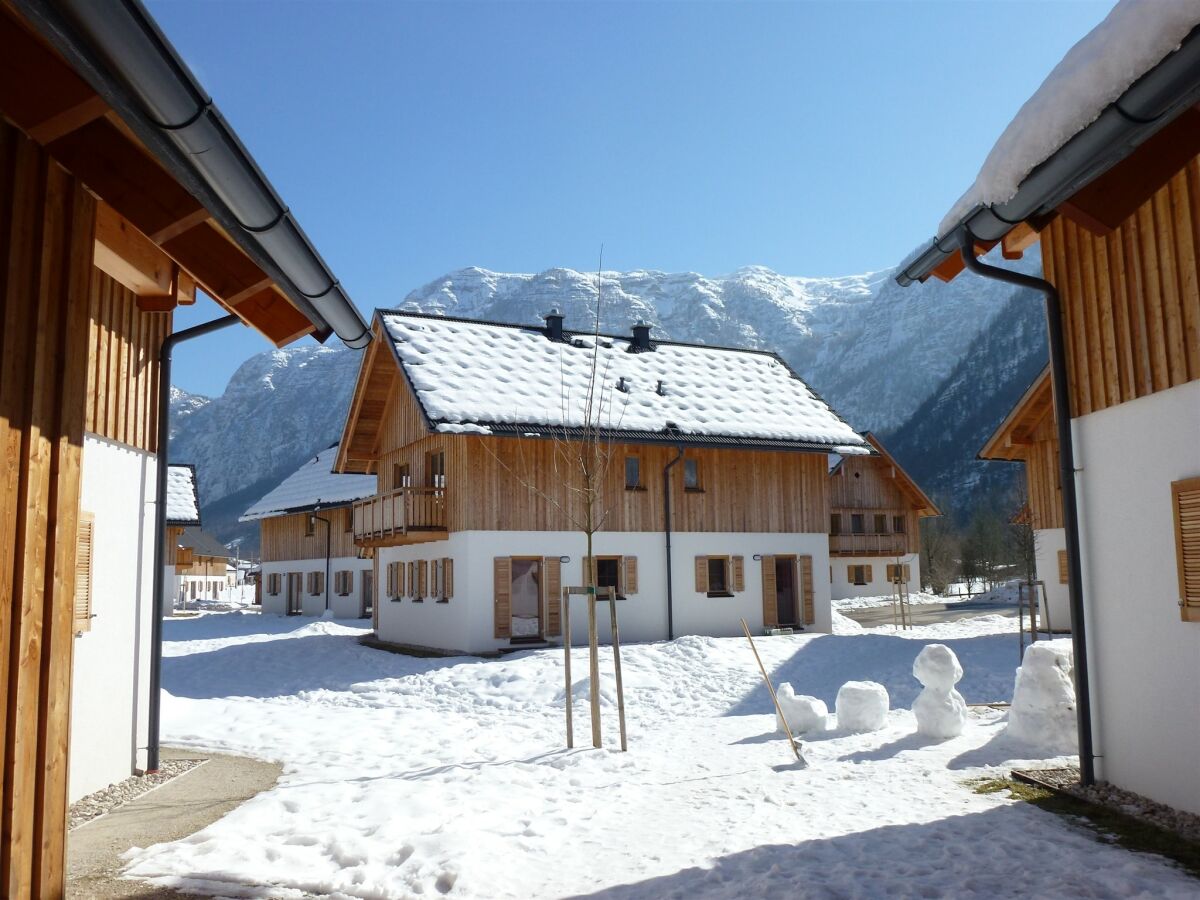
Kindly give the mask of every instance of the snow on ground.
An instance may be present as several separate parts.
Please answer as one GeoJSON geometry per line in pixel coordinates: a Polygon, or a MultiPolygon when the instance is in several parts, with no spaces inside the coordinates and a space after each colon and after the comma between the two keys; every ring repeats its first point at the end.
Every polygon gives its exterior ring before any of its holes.
{"type": "Polygon", "coordinates": [[[1047,896],[1069,892],[1090,897],[1195,896],[1198,884],[1165,862],[1100,843],[1086,830],[1030,806],[970,791],[963,782],[1040,754],[1003,735],[1003,712],[972,707],[964,734],[939,744],[917,736],[909,706],[920,689],[911,667],[924,642],[934,638],[952,648],[966,671],[958,687],[969,703],[1009,699],[1018,658],[1017,635],[995,631],[1009,620],[988,617],[904,632],[777,636],[756,641],[774,679],[832,704],[846,680],[875,680],[887,686],[893,707],[883,731],[854,735],[834,730],[804,743],[809,768],[798,768],[776,727],[772,707],[745,640],[696,637],[623,648],[630,753],[617,752],[611,655],[602,653],[605,750],[589,747],[585,652],[573,657],[577,750],[564,750],[562,652],[532,651],[497,659],[418,659],[364,648],[358,623],[227,613],[166,622],[164,739],[172,743],[276,759],[285,765],[279,784],[188,839],[130,852],[129,876],[225,897],[374,897],[451,896],[478,898],[592,896],[613,898],[710,897],[1047,896]],[[1028,866],[1029,847],[1049,847],[1055,852],[1028,866]]]}
{"type": "MultiPolygon", "coordinates": [[[[951,584],[944,595],[927,592],[912,591],[909,595],[909,604],[914,606],[943,604],[951,607],[959,603],[986,604],[1001,606],[1015,606],[1018,602],[1018,588],[1015,582],[998,585],[990,590],[985,590],[979,583],[969,587],[963,583],[951,584]]],[[[843,598],[832,601],[833,608],[837,610],[891,607],[895,602],[891,593],[872,597],[855,597],[843,598]]]]}

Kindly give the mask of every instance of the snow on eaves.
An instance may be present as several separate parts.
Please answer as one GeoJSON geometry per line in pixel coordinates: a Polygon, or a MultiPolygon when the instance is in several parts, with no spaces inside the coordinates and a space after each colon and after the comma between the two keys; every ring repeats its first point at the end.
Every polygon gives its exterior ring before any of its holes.
{"type": "Polygon", "coordinates": [[[195,472],[191,465],[168,465],[166,523],[170,525],[199,525],[201,521],[195,472]]]}
{"type": "Polygon", "coordinates": [[[996,205],[1012,200],[1026,176],[1098,117],[1138,79],[1178,47],[1191,30],[1200,22],[1200,0],[1120,0],[1103,22],[1072,47],[1005,129],[986,159],[973,185],[963,194],[939,225],[938,237],[946,235],[975,207],[996,205]]]}
{"type": "Polygon", "coordinates": [[[336,445],[313,457],[240,516],[239,521],[251,521],[302,510],[343,505],[375,494],[377,481],[376,475],[334,474],[332,469],[337,453],[336,445]]]}
{"type": "Polygon", "coordinates": [[[687,436],[819,443],[845,453],[866,452],[864,441],[775,356],[759,352],[657,342],[651,352],[629,353],[630,339],[601,336],[597,367],[602,404],[588,422],[585,407],[593,357],[593,336],[568,334],[569,342],[551,342],[540,328],[438,318],[391,311],[379,314],[408,377],[429,419],[438,431],[488,433],[489,426],[512,425],[577,428],[590,424],[615,431],[661,433],[671,424],[687,436]]]}

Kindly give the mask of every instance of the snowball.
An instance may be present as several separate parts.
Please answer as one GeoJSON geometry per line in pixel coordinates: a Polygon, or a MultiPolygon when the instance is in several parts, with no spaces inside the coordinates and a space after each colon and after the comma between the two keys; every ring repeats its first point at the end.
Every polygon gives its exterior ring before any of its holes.
{"type": "MultiPolygon", "coordinates": [[[[823,732],[826,728],[827,705],[821,699],[806,695],[796,695],[790,683],[783,683],[776,692],[776,696],[793,734],[803,734],[811,732],[823,732]]],[[[777,713],[777,730],[786,734],[787,729],[777,713]]]]}
{"type": "Polygon", "coordinates": [[[846,683],[839,689],[836,700],[836,712],[838,726],[841,730],[859,732],[876,731],[884,726],[889,706],[889,696],[885,687],[879,683],[867,681],[852,681],[846,683]]]}
{"type": "Polygon", "coordinates": [[[945,644],[928,644],[921,650],[913,664],[913,675],[924,687],[941,691],[953,690],[955,684],[962,679],[963,670],[954,652],[945,644]]]}
{"type": "Polygon", "coordinates": [[[1072,677],[1072,648],[1069,640],[1037,641],[1026,649],[1021,667],[1017,670],[1013,698],[1006,732],[1019,740],[1053,753],[1068,754],[1077,751],[1077,736],[1075,710],[1075,695],[1072,677]]]}

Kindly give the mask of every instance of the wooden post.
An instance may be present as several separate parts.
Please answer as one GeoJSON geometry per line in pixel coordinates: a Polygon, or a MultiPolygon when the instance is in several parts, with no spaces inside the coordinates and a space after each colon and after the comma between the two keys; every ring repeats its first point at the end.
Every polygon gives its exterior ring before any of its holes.
{"type": "Polygon", "coordinates": [[[627,751],[627,742],[622,673],[621,662],[616,597],[614,588],[610,587],[608,589],[610,612],[615,675],[621,748],[623,752],[627,751]]]}
{"type": "Polygon", "coordinates": [[[589,586],[587,595],[588,607],[589,649],[589,693],[593,747],[598,748],[602,747],[601,730],[598,651],[598,643],[596,609],[596,594],[594,586],[589,586]]]}
{"type": "Polygon", "coordinates": [[[798,762],[805,765],[806,761],[802,755],[791,731],[785,715],[780,705],[772,684],[755,646],[746,620],[742,617],[741,622],[745,635],[748,640],[780,719],[783,723],[792,749],[798,762]]]}
{"type": "Polygon", "coordinates": [[[571,636],[569,610],[569,588],[564,587],[562,591],[561,604],[561,611],[564,651],[565,693],[567,749],[573,749],[573,703],[571,669],[571,636]]]}

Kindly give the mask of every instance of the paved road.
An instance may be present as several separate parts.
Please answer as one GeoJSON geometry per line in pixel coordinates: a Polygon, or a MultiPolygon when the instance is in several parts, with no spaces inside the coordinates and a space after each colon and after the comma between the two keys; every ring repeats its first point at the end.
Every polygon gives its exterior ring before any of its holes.
{"type": "MultiPolygon", "coordinates": [[[[931,604],[911,606],[911,622],[915,625],[927,625],[991,614],[1016,617],[1018,611],[1016,606],[998,606],[994,604],[975,601],[966,601],[950,604],[931,604]]],[[[874,627],[893,623],[893,607],[888,606],[843,610],[842,613],[865,627],[874,627]]]]}

